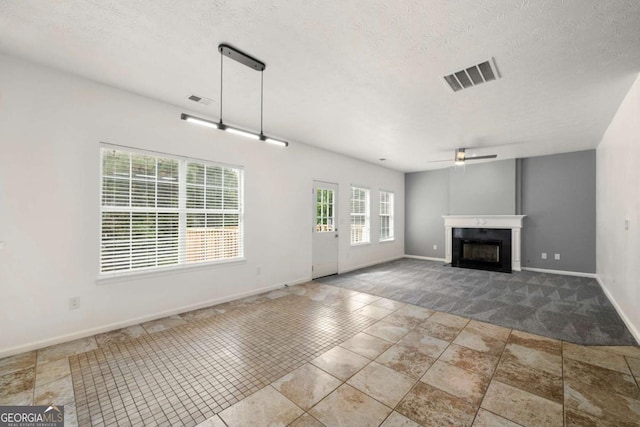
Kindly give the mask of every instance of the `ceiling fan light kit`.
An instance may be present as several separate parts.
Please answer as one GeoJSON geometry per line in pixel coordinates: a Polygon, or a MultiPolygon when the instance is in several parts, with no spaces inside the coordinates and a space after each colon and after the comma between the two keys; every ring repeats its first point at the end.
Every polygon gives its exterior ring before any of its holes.
{"type": "Polygon", "coordinates": [[[466,148],[458,148],[455,152],[454,165],[464,165],[466,161],[477,160],[491,159],[498,158],[496,154],[489,155],[479,156],[466,157],[466,148]]]}
{"type": "Polygon", "coordinates": [[[263,72],[266,67],[264,63],[243,52],[223,43],[217,47],[221,55],[220,88],[220,120],[217,122],[198,117],[184,113],[181,114],[181,119],[189,122],[207,127],[214,128],[252,139],[283,147],[287,147],[289,143],[285,141],[274,138],[264,135],[263,130],[263,72]],[[261,73],[261,77],[260,134],[251,131],[225,124],[222,118],[222,103],[223,81],[223,61],[224,55],[244,65],[261,73]]]}
{"type": "MultiPolygon", "coordinates": [[[[496,154],[486,155],[482,156],[478,156],[466,157],[466,148],[457,148],[455,151],[453,161],[454,165],[459,166],[465,165],[465,161],[477,160],[494,159],[498,157],[496,154]]],[[[437,160],[435,161],[429,161],[429,163],[449,162],[452,160],[437,160]]]]}

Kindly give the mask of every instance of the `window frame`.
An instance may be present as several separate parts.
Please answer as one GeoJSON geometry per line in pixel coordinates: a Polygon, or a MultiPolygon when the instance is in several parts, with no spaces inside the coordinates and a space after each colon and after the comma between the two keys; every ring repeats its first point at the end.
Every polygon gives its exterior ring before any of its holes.
{"type": "MultiPolygon", "coordinates": [[[[108,143],[100,143],[98,153],[100,164],[99,168],[98,233],[98,271],[97,282],[104,282],[124,280],[132,277],[161,275],[167,273],[190,269],[232,264],[246,261],[245,255],[244,204],[244,176],[245,172],[242,166],[232,165],[214,161],[108,143]],[[208,212],[205,205],[204,209],[187,207],[187,163],[197,163],[207,167],[237,170],[237,187],[238,242],[236,247],[240,254],[235,257],[187,262],[186,243],[187,217],[189,213],[202,212],[208,212]],[[104,212],[134,212],[147,213],[170,212],[178,215],[178,249],[176,254],[179,262],[166,265],[134,268],[130,264],[128,269],[109,271],[103,271],[103,216],[104,212]],[[136,207],[130,203],[126,206],[116,208],[103,205],[104,189],[104,153],[109,150],[114,150],[128,153],[130,155],[141,155],[154,157],[157,165],[157,159],[168,159],[176,161],[178,165],[178,204],[177,208],[158,207],[157,203],[159,196],[156,188],[154,207],[136,207]]],[[[156,182],[158,182],[158,171],[156,170],[156,182]]],[[[128,179],[131,183],[131,174],[128,179]]],[[[160,226],[156,222],[156,228],[160,226]]],[[[133,194],[129,193],[130,199],[133,194]]],[[[156,236],[155,242],[159,241],[156,236]]]]}
{"type": "Polygon", "coordinates": [[[370,206],[370,194],[371,192],[369,188],[361,186],[351,185],[350,200],[349,208],[350,210],[350,245],[353,246],[366,245],[371,243],[371,229],[370,206]],[[364,216],[363,233],[363,239],[360,241],[353,241],[354,233],[354,225],[353,220],[354,216],[364,216]],[[358,199],[358,201],[363,201],[365,209],[363,213],[359,212],[354,212],[354,191],[357,190],[364,191],[364,200],[358,199]]]}
{"type": "Polygon", "coordinates": [[[395,196],[394,192],[385,190],[379,190],[379,220],[380,224],[379,233],[379,242],[389,242],[395,240],[395,196]],[[389,236],[383,239],[383,220],[382,222],[383,217],[389,217],[388,230],[389,236]],[[388,207],[388,213],[384,214],[382,212],[383,202],[382,197],[384,193],[388,196],[388,200],[383,203],[386,203],[388,207]]]}

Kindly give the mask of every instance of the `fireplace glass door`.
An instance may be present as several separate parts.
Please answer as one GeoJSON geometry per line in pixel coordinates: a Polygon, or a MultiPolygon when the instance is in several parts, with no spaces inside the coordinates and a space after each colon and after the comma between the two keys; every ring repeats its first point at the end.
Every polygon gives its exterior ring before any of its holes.
{"type": "Polygon", "coordinates": [[[462,241],[462,260],[485,262],[496,263],[500,263],[500,243],[476,242],[462,241]]]}

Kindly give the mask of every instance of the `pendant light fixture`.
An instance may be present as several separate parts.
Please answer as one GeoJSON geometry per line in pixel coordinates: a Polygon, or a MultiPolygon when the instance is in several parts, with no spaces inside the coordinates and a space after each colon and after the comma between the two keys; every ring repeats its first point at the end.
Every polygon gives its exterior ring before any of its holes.
{"type": "Polygon", "coordinates": [[[288,147],[288,142],[277,139],[264,135],[263,130],[263,72],[266,67],[264,63],[226,44],[221,44],[217,47],[221,55],[220,92],[220,118],[219,122],[209,120],[183,113],[181,115],[181,119],[191,123],[222,130],[249,138],[284,147],[288,147]],[[260,134],[254,132],[228,125],[223,122],[222,115],[223,74],[223,61],[224,55],[250,68],[260,71],[261,75],[260,134]]]}

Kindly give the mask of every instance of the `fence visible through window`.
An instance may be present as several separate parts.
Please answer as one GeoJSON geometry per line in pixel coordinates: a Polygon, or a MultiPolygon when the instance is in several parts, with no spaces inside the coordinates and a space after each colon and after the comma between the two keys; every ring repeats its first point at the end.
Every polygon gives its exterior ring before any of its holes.
{"type": "Polygon", "coordinates": [[[101,227],[100,274],[119,273],[144,269],[155,269],[175,265],[239,259],[243,257],[243,207],[242,203],[243,173],[242,169],[197,160],[161,155],[131,149],[102,147],[101,152],[101,227]]]}
{"type": "Polygon", "coordinates": [[[370,239],[370,228],[369,224],[370,220],[369,215],[369,190],[364,188],[352,187],[351,189],[350,212],[350,238],[351,244],[368,243],[370,239]]]}
{"type": "Polygon", "coordinates": [[[316,232],[331,232],[335,231],[335,194],[333,190],[329,189],[317,188],[316,191],[316,232]]]}

